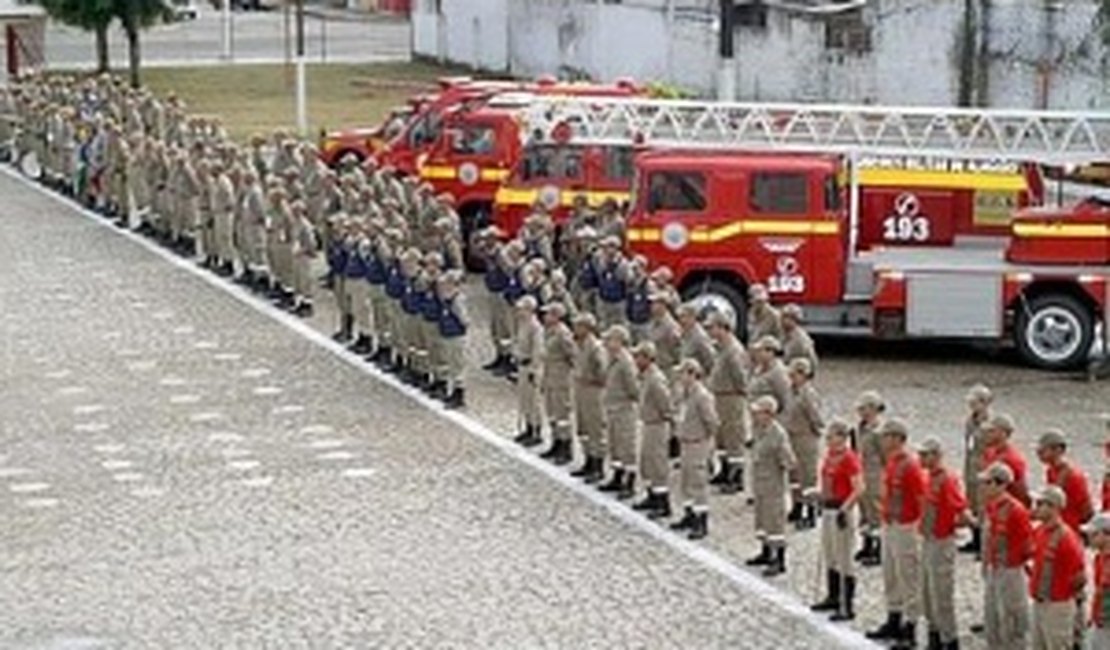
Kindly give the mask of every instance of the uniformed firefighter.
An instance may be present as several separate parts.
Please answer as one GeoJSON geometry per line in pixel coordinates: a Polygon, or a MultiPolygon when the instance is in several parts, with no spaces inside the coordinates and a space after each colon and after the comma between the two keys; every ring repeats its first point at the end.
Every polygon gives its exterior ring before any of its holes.
{"type": "Polygon", "coordinates": [[[379,253],[386,270],[386,279],[380,304],[380,315],[382,319],[380,353],[377,357],[377,364],[385,370],[391,370],[398,358],[402,340],[396,332],[401,325],[397,308],[400,298],[404,291],[404,278],[400,270],[400,258],[403,253],[403,233],[397,228],[388,228],[385,232],[385,240],[379,253]]]}
{"type": "Polygon", "coordinates": [[[465,298],[461,289],[465,278],[462,270],[454,269],[446,272],[440,276],[441,294],[440,306],[442,313],[439,323],[439,333],[443,340],[444,373],[443,371],[445,404],[447,408],[457,409],[465,406],[465,392],[464,377],[465,369],[466,337],[469,326],[469,318],[465,304],[465,298]]]}
{"type": "Polygon", "coordinates": [[[484,285],[487,293],[490,330],[490,338],[494,346],[495,356],[491,361],[483,366],[484,370],[499,371],[511,362],[511,329],[508,305],[502,300],[501,296],[508,283],[505,245],[498,240],[499,231],[492,226],[480,232],[476,241],[480,251],[484,258],[484,285]]]}
{"type": "Polygon", "coordinates": [[[644,511],[652,519],[667,518],[671,515],[669,492],[669,444],[676,415],[668,377],[657,363],[657,347],[650,341],[643,341],[634,348],[633,354],[639,374],[640,394],[640,413],[642,429],[642,442],[640,454],[640,475],[647,489],[647,495],[643,500],[633,505],[634,509],[644,511]]]}
{"type": "Polygon", "coordinates": [[[917,448],[922,467],[926,473],[926,494],[920,527],[922,570],[921,575],[923,612],[928,631],[929,647],[941,650],[955,650],[958,646],[958,633],[955,594],[956,554],[956,529],[969,523],[966,495],[957,475],[945,466],[941,441],[935,437],[928,437],[917,448]]]}
{"type": "Polygon", "coordinates": [[[602,399],[609,437],[610,464],[613,472],[609,481],[599,488],[603,491],[617,493],[619,498],[630,498],[634,495],[638,461],[637,451],[638,441],[640,388],[636,365],[629,350],[630,334],[624,325],[613,325],[606,330],[603,337],[608,359],[608,365],[602,399]]]}
{"type": "Polygon", "coordinates": [[[1089,646],[1092,650],[1110,648],[1110,513],[1102,512],[1093,517],[1087,528],[1093,553],[1093,568],[1092,595],[1089,616],[1089,646]]]}
{"type": "Polygon", "coordinates": [[[340,214],[335,218],[331,228],[332,240],[325,251],[330,275],[333,279],[331,286],[336,305],[336,312],[338,316],[338,327],[331,339],[345,344],[351,341],[353,330],[353,315],[351,311],[349,290],[346,284],[357,282],[359,276],[362,272],[360,260],[353,259],[356,253],[356,233],[357,225],[344,214],[340,214]],[[348,266],[350,266],[350,278],[348,279],[348,266]]]}
{"type": "Polygon", "coordinates": [[[880,394],[874,391],[866,391],[858,397],[855,405],[858,421],[852,435],[853,447],[860,456],[864,466],[865,491],[859,501],[863,542],[861,547],[854,557],[865,566],[878,566],[881,561],[881,542],[879,537],[881,488],[884,457],[879,430],[882,424],[881,415],[887,408],[880,394]]]}
{"type": "Polygon", "coordinates": [[[436,286],[442,265],[442,260],[437,252],[421,253],[421,268],[414,284],[414,290],[417,295],[417,311],[411,323],[410,342],[412,365],[412,375],[408,378],[411,385],[427,390],[434,381],[431,376],[433,371],[431,346],[437,337],[435,328],[431,328],[428,319],[429,315],[433,316],[439,312],[438,304],[427,304],[438,302],[436,286]]]}
{"type": "Polygon", "coordinates": [[[791,303],[786,305],[781,309],[782,349],[783,361],[789,364],[793,359],[804,358],[809,362],[814,375],[818,367],[818,358],[815,345],[811,337],[804,327],[804,312],[799,305],[791,303]]]}
{"type": "Polygon", "coordinates": [[[707,384],[715,399],[720,425],[716,431],[716,445],[719,456],[719,471],[709,482],[719,485],[725,493],[735,493],[744,489],[744,451],[748,438],[748,376],[750,361],[747,352],[733,333],[731,320],[721,312],[712,312],[709,318],[709,334],[716,343],[716,350],[712,367],[707,384]]]}
{"type": "Polygon", "coordinates": [[[538,304],[534,296],[526,295],[519,298],[515,308],[516,320],[514,348],[514,355],[519,371],[517,382],[517,399],[518,419],[522,428],[514,440],[520,444],[531,447],[542,443],[542,399],[541,390],[545,361],[544,355],[545,351],[543,328],[537,316],[538,304]]]}
{"type": "Polygon", "coordinates": [[[601,326],[605,328],[626,322],[627,277],[628,268],[620,249],[620,241],[615,237],[607,237],[601,240],[601,250],[597,262],[597,298],[595,309],[601,326]]]}
{"type": "Polygon", "coordinates": [[[1058,486],[1064,493],[1068,501],[1061,514],[1063,521],[1076,532],[1081,532],[1083,525],[1087,523],[1094,514],[1094,509],[1086,475],[1083,471],[1070,461],[1067,456],[1068,446],[1067,437],[1062,430],[1051,428],[1042,433],[1037,442],[1037,455],[1045,470],[1045,484],[1058,486]]]}
{"type": "Polygon", "coordinates": [[[788,488],[788,474],[796,467],[796,459],[790,445],[788,434],[775,418],[780,408],[775,398],[767,394],[751,401],[752,423],[752,487],[756,536],[761,545],[761,553],[745,562],[750,566],[764,566],[763,576],[772,577],[784,573],[786,568],[786,513],[784,505],[788,488]]]}
{"type": "Polygon", "coordinates": [[[234,274],[235,249],[234,236],[236,205],[235,188],[228,170],[224,167],[216,167],[210,180],[210,202],[212,226],[210,239],[217,269],[222,276],[229,277],[234,274]]]}
{"type": "Polygon", "coordinates": [[[565,322],[566,312],[564,304],[560,302],[552,302],[543,306],[545,361],[542,389],[544,400],[544,408],[551,433],[551,446],[540,456],[558,465],[565,465],[573,459],[573,412],[572,389],[576,363],[579,351],[572,331],[565,322]]]}
{"type": "Polygon", "coordinates": [[[599,264],[601,253],[597,243],[598,236],[596,230],[589,226],[585,226],[573,232],[579,253],[572,273],[568,273],[572,280],[572,293],[578,306],[582,309],[591,313],[596,313],[598,301],[597,297],[599,277],[599,264]]]}
{"type": "Polygon", "coordinates": [[[506,279],[501,295],[505,315],[510,316],[505,322],[502,328],[510,339],[501,343],[507,349],[508,355],[500,366],[491,369],[496,376],[516,377],[520,359],[515,353],[516,330],[520,322],[515,310],[516,303],[527,294],[524,285],[524,245],[519,239],[515,239],[504,245],[500,260],[506,279]]]}
{"type": "Polygon", "coordinates": [[[896,648],[913,648],[915,643],[917,620],[921,612],[921,563],[918,533],[927,489],[926,476],[917,457],[908,448],[908,428],[903,421],[893,418],[884,422],[879,430],[885,461],[882,476],[881,502],[883,591],[887,614],[886,622],[866,634],[868,638],[893,642],[896,648]]]}
{"type": "Polygon", "coordinates": [[[649,295],[651,315],[651,319],[647,337],[653,344],[656,350],[656,364],[668,378],[673,376],[674,369],[682,357],[682,332],[678,322],[671,312],[671,304],[667,293],[656,289],[649,295]]]}
{"type": "Polygon", "coordinates": [[[556,268],[550,271],[543,293],[545,303],[560,303],[564,307],[565,319],[572,320],[577,316],[579,310],[570,291],[567,286],[567,282],[565,274],[562,269],[556,268]]]}
{"type": "Polygon", "coordinates": [[[423,319],[420,324],[422,335],[424,353],[422,363],[422,370],[426,375],[420,385],[427,394],[435,396],[444,389],[445,383],[440,379],[438,374],[444,363],[443,348],[438,326],[440,315],[442,314],[441,299],[439,292],[440,278],[444,272],[442,255],[438,252],[432,251],[425,254],[425,278],[427,283],[422,304],[423,319]]]}
{"type": "Polygon", "coordinates": [[[679,306],[676,311],[676,316],[681,332],[680,358],[694,358],[702,368],[711,369],[714,362],[715,353],[713,341],[698,319],[698,309],[692,304],[687,303],[679,306]]]}
{"type": "Polygon", "coordinates": [[[972,387],[968,392],[965,399],[969,414],[965,420],[963,441],[965,449],[963,471],[963,480],[966,487],[970,510],[974,521],[971,527],[971,539],[958,549],[964,553],[979,553],[981,546],[981,529],[979,523],[982,514],[978,475],[983,469],[983,452],[985,447],[982,427],[991,417],[990,407],[993,400],[991,389],[981,384],[972,387]]]}
{"type": "Polygon", "coordinates": [[[293,222],[292,243],[292,255],[295,299],[291,309],[297,316],[308,317],[313,316],[314,308],[315,279],[312,271],[314,262],[318,255],[318,242],[315,227],[309,219],[306,207],[301,201],[292,207],[293,222]]]}
{"type": "Polygon", "coordinates": [[[702,382],[703,371],[699,363],[693,358],[686,358],[679,364],[678,373],[680,416],[676,434],[681,446],[680,486],[684,516],[670,526],[674,530],[687,530],[689,539],[702,539],[708,534],[708,463],[720,423],[713,394],[702,382]]]}
{"type": "Polygon", "coordinates": [[[1007,489],[1028,508],[1031,504],[1028,483],[1028,464],[1023,454],[1011,441],[1011,437],[1016,427],[1013,418],[1003,413],[996,413],[983,426],[983,440],[984,444],[983,461],[984,468],[996,462],[1006,463],[1014,475],[1007,489]]]}
{"type": "Polygon", "coordinates": [[[572,472],[572,476],[581,478],[588,483],[595,483],[603,478],[605,458],[608,454],[608,437],[602,401],[608,366],[608,358],[603,344],[597,336],[597,319],[592,313],[582,312],[574,319],[573,326],[578,352],[575,364],[574,408],[577,434],[582,444],[585,458],[582,467],[572,472]]]}
{"type": "Polygon", "coordinates": [[[770,336],[781,341],[783,337],[781,318],[778,310],[770,304],[769,292],[763,284],[754,284],[749,287],[748,295],[749,305],[747,313],[747,342],[754,342],[765,336],[770,336]]]}
{"type": "Polygon", "coordinates": [[[748,389],[749,398],[753,400],[766,395],[774,397],[780,408],[784,408],[790,402],[791,385],[787,369],[778,355],[781,348],[778,339],[771,336],[764,336],[751,343],[750,352],[752,365],[748,389]]]}
{"type": "Polygon", "coordinates": [[[984,629],[987,645],[991,648],[1026,648],[1029,631],[1029,607],[1025,574],[1026,563],[1031,556],[1032,529],[1029,510],[1009,492],[1008,487],[1013,478],[1013,471],[1002,462],[992,463],[979,475],[983,500],[983,546],[982,553],[984,584],[984,629]]]}
{"type": "Polygon", "coordinates": [[[1032,600],[1032,650],[1069,650],[1079,646],[1080,640],[1076,635],[1075,622],[1080,595],[1086,586],[1085,554],[1079,533],[1064,520],[1063,513],[1068,503],[1065,491],[1056,485],[1047,485],[1034,496],[1032,518],[1040,524],[1033,530],[1031,565],[1028,577],[1029,593],[1032,600]]]}
{"type": "Polygon", "coordinates": [[[257,174],[251,170],[246,170],[243,175],[244,184],[242,213],[243,231],[244,236],[238,243],[238,250],[243,271],[242,278],[244,283],[259,290],[265,282],[266,268],[265,252],[266,248],[266,203],[263,187],[257,174]]]}
{"type": "Polygon", "coordinates": [[[781,421],[789,436],[791,447],[798,462],[791,476],[792,507],[787,520],[795,523],[799,529],[815,527],[817,514],[817,504],[804,496],[817,488],[818,459],[821,435],[825,428],[824,418],[821,412],[821,397],[811,381],[812,369],[807,358],[799,357],[789,363],[788,375],[790,384],[790,392],[781,416],[781,421]]]}
{"type": "Polygon", "coordinates": [[[856,589],[855,567],[851,557],[857,520],[855,505],[864,490],[862,463],[857,453],[850,446],[851,427],[845,420],[833,419],[828,425],[825,432],[826,450],[821,466],[819,496],[822,509],[821,532],[821,551],[826,567],[825,583],[826,597],[811,607],[813,611],[830,613],[833,621],[852,621],[855,616],[854,602],[856,589]]]}
{"type": "Polygon", "coordinates": [[[369,247],[364,258],[367,287],[367,297],[369,305],[370,345],[368,352],[368,359],[376,363],[381,363],[389,357],[388,298],[386,287],[391,261],[392,249],[391,241],[383,219],[373,218],[368,221],[369,231],[369,247]]]}
{"type": "Polygon", "coordinates": [[[647,260],[643,256],[637,255],[628,262],[628,274],[626,282],[625,312],[624,316],[629,328],[633,341],[647,340],[650,334],[651,322],[651,311],[650,298],[652,291],[651,281],[647,273],[647,260]]]}
{"type": "Polygon", "coordinates": [[[390,370],[405,380],[412,371],[411,356],[411,333],[414,320],[419,313],[418,296],[415,287],[415,282],[420,269],[420,252],[414,248],[402,249],[397,265],[398,270],[394,277],[394,290],[390,295],[394,298],[392,306],[390,319],[392,326],[392,348],[394,361],[390,370]]]}

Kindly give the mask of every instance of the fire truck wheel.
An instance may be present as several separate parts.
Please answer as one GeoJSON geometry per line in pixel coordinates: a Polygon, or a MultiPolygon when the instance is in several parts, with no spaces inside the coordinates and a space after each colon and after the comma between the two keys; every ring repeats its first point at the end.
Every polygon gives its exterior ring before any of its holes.
{"type": "Polygon", "coordinates": [[[744,292],[733,283],[719,279],[712,278],[704,280],[699,280],[685,286],[681,293],[684,301],[693,304],[697,309],[701,319],[713,311],[719,311],[725,314],[732,322],[737,336],[743,339],[747,329],[746,316],[747,306],[744,292]]]}
{"type": "Polygon", "coordinates": [[[1066,294],[1045,294],[1032,299],[1019,308],[1015,331],[1015,341],[1021,355],[1028,363],[1044,369],[1059,370],[1079,367],[1086,359],[1093,342],[1094,332],[1094,322],[1091,312],[1080,301],[1066,294]]]}

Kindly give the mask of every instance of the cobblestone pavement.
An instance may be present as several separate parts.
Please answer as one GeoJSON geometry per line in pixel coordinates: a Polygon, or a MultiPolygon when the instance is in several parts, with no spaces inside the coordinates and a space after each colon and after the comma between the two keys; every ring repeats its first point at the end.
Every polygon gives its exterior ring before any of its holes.
{"type": "MultiPolygon", "coordinates": [[[[347,361],[317,333],[289,317],[273,318],[113,231],[0,173],[5,209],[0,215],[0,320],[4,334],[0,447],[0,609],[0,648],[182,647],[771,648],[864,647],[849,635],[832,636],[789,597],[736,570],[705,548],[680,542],[594,497],[465,417],[444,417],[347,361]]],[[[505,393],[489,383],[480,388],[474,413],[505,406],[505,393]]],[[[732,554],[743,529],[740,523],[717,529],[715,545],[732,554]]],[[[507,433],[509,424],[494,416],[489,421],[507,433]]]]}

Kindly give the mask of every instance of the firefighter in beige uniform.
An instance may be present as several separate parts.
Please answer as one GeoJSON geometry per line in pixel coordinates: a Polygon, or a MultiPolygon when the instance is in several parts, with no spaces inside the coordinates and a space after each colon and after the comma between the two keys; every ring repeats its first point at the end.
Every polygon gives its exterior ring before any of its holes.
{"type": "Polygon", "coordinates": [[[751,342],[756,341],[765,336],[771,336],[781,341],[783,337],[781,318],[778,310],[769,303],[769,294],[767,288],[761,284],[754,284],[749,287],[748,298],[750,304],[747,315],[747,341],[751,342]]]}
{"type": "Polygon", "coordinates": [[[782,423],[789,435],[790,443],[798,462],[797,466],[791,476],[791,484],[793,504],[788,520],[796,523],[798,528],[813,528],[816,524],[817,508],[815,503],[805,498],[806,494],[816,489],[820,441],[825,425],[821,410],[821,397],[810,381],[812,369],[807,358],[799,357],[790,362],[788,372],[791,390],[781,417],[782,423]]]}
{"type": "Polygon", "coordinates": [[[702,539],[708,534],[708,463],[720,423],[713,394],[702,383],[703,369],[694,358],[686,358],[678,366],[678,375],[681,395],[680,418],[677,435],[681,445],[681,472],[680,481],[684,511],[683,518],[671,525],[672,530],[688,530],[689,539],[702,539]]]}
{"type": "Polygon", "coordinates": [[[313,264],[318,254],[318,241],[315,228],[309,217],[307,208],[303,202],[298,202],[293,205],[292,256],[294,269],[294,283],[295,303],[292,311],[299,316],[311,316],[313,312],[314,288],[313,264]]]}
{"type": "Polygon", "coordinates": [[[223,167],[215,167],[214,172],[211,201],[212,215],[212,242],[214,246],[213,250],[222,274],[228,276],[232,275],[234,271],[235,249],[234,237],[235,215],[235,189],[227,170],[223,167]]]}
{"type": "Polygon", "coordinates": [[[815,375],[818,367],[818,358],[813,340],[803,326],[804,320],[804,313],[801,307],[796,304],[787,304],[781,309],[782,347],[782,354],[784,362],[788,363],[797,358],[803,358],[808,361],[815,375]]]}
{"type": "Polygon", "coordinates": [[[604,472],[604,460],[608,454],[607,432],[602,403],[602,396],[606,378],[608,363],[605,348],[597,336],[597,319],[592,313],[582,312],[574,319],[574,331],[578,352],[575,367],[574,407],[577,433],[583,444],[585,457],[584,464],[571,474],[593,484],[601,479],[604,472]]]}
{"type": "Polygon", "coordinates": [[[774,397],[780,408],[785,408],[790,399],[791,385],[786,368],[781,360],[777,357],[780,347],[779,341],[771,336],[765,336],[758,339],[751,345],[750,349],[752,368],[748,389],[749,399],[754,400],[760,397],[768,395],[774,397]]]}
{"type": "Polygon", "coordinates": [[[672,377],[674,370],[681,358],[682,332],[670,309],[669,296],[665,291],[654,291],[649,295],[651,318],[648,339],[654,344],[656,351],[656,364],[668,378],[672,377]]]}
{"type": "Polygon", "coordinates": [[[544,352],[543,328],[536,314],[538,306],[534,296],[527,295],[520,298],[515,305],[516,319],[514,353],[519,369],[519,375],[517,379],[517,398],[519,418],[522,422],[524,428],[514,440],[520,444],[527,446],[535,446],[542,442],[541,388],[545,361],[544,352]]]}
{"type": "Polygon", "coordinates": [[[796,459],[790,445],[788,434],[775,418],[780,408],[775,398],[765,394],[751,403],[753,444],[752,449],[752,485],[756,534],[761,543],[761,552],[745,563],[750,566],[764,566],[763,575],[769,577],[777,576],[785,572],[786,522],[785,499],[788,486],[787,474],[796,467],[796,459]]]}
{"type": "Polygon", "coordinates": [[[972,537],[970,541],[958,549],[965,553],[979,553],[981,549],[982,532],[979,523],[982,513],[978,476],[983,468],[983,457],[986,446],[984,439],[983,425],[991,419],[991,406],[993,399],[993,394],[987,386],[979,384],[972,387],[965,396],[968,412],[964,428],[964,444],[965,448],[963,472],[963,478],[967,493],[969,509],[976,523],[971,527],[972,537]]]}
{"type": "Polygon", "coordinates": [[[611,464],[613,471],[610,481],[601,486],[601,491],[616,492],[620,498],[629,498],[634,494],[636,474],[638,463],[637,446],[640,390],[636,366],[628,347],[630,336],[628,329],[622,325],[615,325],[608,328],[603,336],[609,362],[603,396],[604,409],[609,435],[611,464]]]}
{"type": "Polygon", "coordinates": [[[707,384],[716,399],[716,406],[721,422],[717,432],[717,449],[721,456],[720,471],[710,482],[721,486],[726,493],[734,493],[744,489],[744,450],[748,437],[748,373],[750,362],[747,352],[733,333],[731,319],[719,312],[713,312],[709,318],[709,333],[718,345],[707,384]]]}
{"type": "Polygon", "coordinates": [[[565,324],[566,310],[562,303],[555,302],[544,305],[542,310],[545,335],[545,369],[542,388],[546,415],[550,424],[552,439],[551,447],[540,456],[559,465],[564,465],[570,462],[573,456],[572,429],[573,404],[571,390],[578,350],[572,330],[565,324]]]}
{"type": "Polygon", "coordinates": [[[643,341],[632,351],[638,369],[641,389],[640,400],[640,414],[642,426],[642,446],[640,456],[640,472],[648,490],[646,498],[634,505],[633,509],[645,511],[651,519],[670,518],[671,512],[668,490],[669,480],[669,463],[668,446],[675,418],[675,406],[672,397],[668,378],[657,362],[657,346],[650,341],[643,341]]]}
{"type": "Polygon", "coordinates": [[[676,314],[681,332],[680,353],[680,359],[692,358],[698,361],[699,365],[707,371],[713,367],[715,354],[714,343],[698,319],[698,310],[693,304],[683,304],[678,307],[676,314]]]}
{"type": "Polygon", "coordinates": [[[242,211],[242,225],[243,237],[237,248],[244,275],[244,282],[252,286],[258,287],[265,276],[266,222],[266,200],[257,172],[249,169],[243,173],[244,189],[242,211]]]}
{"type": "Polygon", "coordinates": [[[879,430],[882,424],[881,414],[885,411],[886,405],[880,394],[874,391],[864,391],[856,401],[856,409],[859,421],[853,432],[853,447],[860,456],[864,468],[865,490],[859,501],[863,539],[863,545],[855,556],[856,560],[867,566],[878,566],[881,562],[881,542],[879,537],[881,485],[885,460],[879,430]]]}
{"type": "Polygon", "coordinates": [[[464,383],[466,336],[470,323],[461,286],[465,280],[462,270],[450,270],[440,275],[440,304],[443,311],[443,316],[440,322],[440,333],[443,339],[443,350],[445,365],[444,377],[445,385],[445,407],[452,409],[465,407],[465,390],[464,383]]]}

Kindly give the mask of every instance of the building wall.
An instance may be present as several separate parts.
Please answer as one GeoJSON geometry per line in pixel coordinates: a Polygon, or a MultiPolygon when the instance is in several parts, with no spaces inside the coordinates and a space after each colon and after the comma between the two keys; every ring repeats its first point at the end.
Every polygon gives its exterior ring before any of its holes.
{"type": "MultiPolygon", "coordinates": [[[[780,6],[769,0],[765,24],[736,28],[736,87],[740,99],[771,101],[819,101],[952,106],[963,96],[978,104],[1025,108],[1093,108],[1110,106],[1110,51],[1095,32],[1097,0],[972,0],[971,42],[965,43],[964,1],[956,0],[871,0],[855,12],[821,13],[780,6]],[[965,50],[980,55],[970,62],[971,74],[960,74],[965,50]]],[[[526,75],[545,73],[606,79],[622,76],[674,84],[703,95],[713,95],[717,84],[717,0],[442,0],[442,18],[420,18],[419,5],[434,5],[437,0],[419,0],[415,24],[417,53],[435,55],[434,38],[423,32],[435,28],[448,60],[526,75]],[[484,34],[482,43],[475,46],[474,34],[484,34]]]]}

